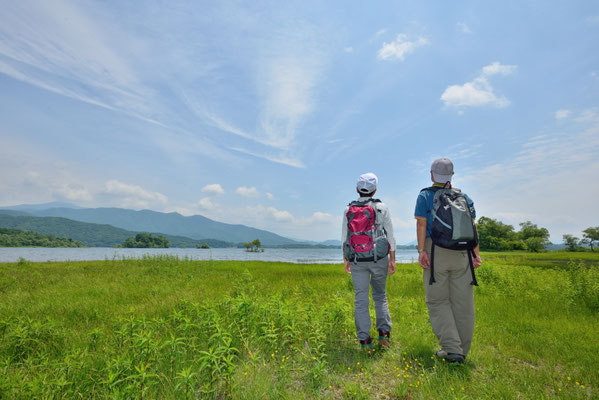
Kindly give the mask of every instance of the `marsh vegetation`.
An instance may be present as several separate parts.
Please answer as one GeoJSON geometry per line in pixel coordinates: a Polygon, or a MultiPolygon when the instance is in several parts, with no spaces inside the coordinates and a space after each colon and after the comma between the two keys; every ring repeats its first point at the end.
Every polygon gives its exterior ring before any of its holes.
{"type": "Polygon", "coordinates": [[[168,256],[83,262],[33,263],[23,260],[18,263],[0,264],[0,398],[14,399],[47,398],[124,398],[145,399],[232,398],[240,399],[289,398],[365,399],[374,398],[592,398],[597,396],[599,360],[596,356],[599,325],[599,258],[592,253],[531,254],[527,253],[490,253],[479,273],[480,288],[476,288],[477,323],[473,348],[465,366],[453,367],[433,358],[435,339],[428,322],[420,269],[416,264],[401,265],[387,283],[393,324],[393,349],[368,357],[359,352],[354,335],[352,283],[340,265],[315,264],[301,265],[270,262],[194,261],[168,256]]]}

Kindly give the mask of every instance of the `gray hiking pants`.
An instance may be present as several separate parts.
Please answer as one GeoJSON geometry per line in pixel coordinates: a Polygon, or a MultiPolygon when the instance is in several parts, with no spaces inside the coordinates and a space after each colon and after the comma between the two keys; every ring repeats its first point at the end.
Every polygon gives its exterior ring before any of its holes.
{"type": "Polygon", "coordinates": [[[392,325],[386,295],[386,280],[388,272],[388,256],[375,262],[365,262],[351,263],[351,272],[355,295],[355,322],[358,340],[366,340],[370,336],[371,320],[369,310],[369,286],[372,286],[372,297],[375,303],[376,321],[377,330],[390,333],[392,325]]]}
{"type": "MultiPolygon", "coordinates": [[[[426,299],[431,325],[441,347],[445,352],[467,355],[470,349],[474,330],[475,315],[473,286],[471,284],[472,278],[468,258],[466,251],[450,250],[435,246],[434,271],[435,283],[429,286],[430,269],[423,269],[423,276],[426,299]]],[[[426,238],[426,247],[429,257],[432,243],[431,238],[426,238]]]]}

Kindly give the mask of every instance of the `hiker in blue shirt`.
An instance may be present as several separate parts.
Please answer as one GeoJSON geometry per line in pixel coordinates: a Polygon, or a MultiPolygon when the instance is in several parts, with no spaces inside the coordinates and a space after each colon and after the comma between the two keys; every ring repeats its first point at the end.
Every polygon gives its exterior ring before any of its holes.
{"type": "MultiPolygon", "coordinates": [[[[437,356],[451,362],[463,363],[470,349],[474,330],[475,317],[473,284],[477,284],[474,274],[474,268],[478,268],[482,263],[479,253],[478,244],[473,250],[472,265],[470,264],[468,251],[462,250],[452,250],[438,246],[434,246],[434,276],[431,266],[431,261],[430,257],[433,244],[431,237],[431,229],[433,221],[433,201],[437,188],[451,188],[451,180],[454,173],[453,164],[448,158],[442,158],[434,161],[431,167],[431,179],[433,183],[432,187],[421,191],[417,199],[415,211],[415,217],[417,221],[417,235],[419,258],[419,263],[423,269],[423,276],[426,300],[432,329],[437,337],[441,349],[436,352],[437,356]]],[[[476,216],[473,202],[467,195],[461,194],[465,197],[472,219],[476,216]]]]}

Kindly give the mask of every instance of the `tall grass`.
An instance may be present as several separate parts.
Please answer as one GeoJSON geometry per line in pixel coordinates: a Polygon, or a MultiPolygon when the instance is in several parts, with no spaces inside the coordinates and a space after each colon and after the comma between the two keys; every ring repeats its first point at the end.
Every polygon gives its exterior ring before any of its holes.
{"type": "Polygon", "coordinates": [[[206,398],[272,399],[319,398],[340,399],[399,398],[589,398],[597,396],[599,361],[596,356],[599,327],[599,271],[596,266],[573,262],[567,268],[549,269],[509,264],[505,259],[488,261],[478,272],[480,285],[476,290],[477,323],[473,348],[464,367],[449,366],[431,356],[437,350],[426,312],[421,270],[415,265],[402,265],[388,283],[388,295],[393,324],[393,348],[368,357],[358,350],[353,319],[353,287],[340,265],[298,265],[281,263],[194,261],[165,256],[145,257],[141,259],[118,259],[94,262],[28,263],[0,264],[0,399],[58,398],[171,399],[206,398]]]}

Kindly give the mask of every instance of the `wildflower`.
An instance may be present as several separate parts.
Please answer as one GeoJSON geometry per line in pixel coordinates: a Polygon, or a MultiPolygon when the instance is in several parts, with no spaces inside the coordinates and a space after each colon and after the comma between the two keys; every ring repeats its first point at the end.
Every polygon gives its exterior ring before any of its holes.
{"type": "Polygon", "coordinates": [[[568,376],[567,378],[569,382],[571,379],[572,378],[568,376]]]}
{"type": "Polygon", "coordinates": [[[313,356],[312,359],[315,360],[316,360],[316,357],[313,356]]]}
{"type": "Polygon", "coordinates": [[[578,381],[575,382],[576,385],[580,385],[578,381]]]}
{"type": "Polygon", "coordinates": [[[453,391],[455,389],[452,387],[450,387],[450,390],[453,391]]]}

